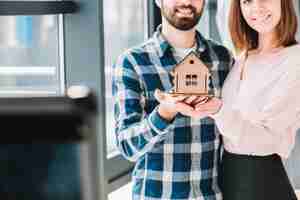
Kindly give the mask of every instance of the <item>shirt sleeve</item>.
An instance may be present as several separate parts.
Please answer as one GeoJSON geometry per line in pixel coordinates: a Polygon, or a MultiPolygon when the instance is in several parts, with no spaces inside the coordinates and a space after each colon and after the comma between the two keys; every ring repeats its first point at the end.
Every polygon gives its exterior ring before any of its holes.
{"type": "Polygon", "coordinates": [[[300,65],[282,75],[268,95],[266,106],[262,110],[259,114],[259,119],[249,119],[237,109],[233,109],[231,106],[224,104],[218,113],[212,116],[215,120],[221,134],[230,139],[233,144],[240,146],[242,146],[245,151],[251,153],[251,152],[276,153],[284,157],[288,157],[293,147],[295,138],[295,133],[290,133],[291,130],[295,130],[294,125],[299,125],[300,115],[300,97],[299,93],[300,85],[300,65]]]}
{"type": "Polygon", "coordinates": [[[158,113],[157,108],[154,109],[151,113],[147,115],[144,109],[145,101],[141,80],[134,68],[134,60],[128,55],[124,55],[119,57],[114,67],[113,78],[113,97],[115,101],[114,107],[115,109],[114,116],[115,114],[115,131],[117,146],[120,151],[125,158],[131,161],[136,161],[147,152],[151,151],[155,144],[163,140],[165,136],[170,130],[172,128],[172,124],[163,119],[158,113]]]}

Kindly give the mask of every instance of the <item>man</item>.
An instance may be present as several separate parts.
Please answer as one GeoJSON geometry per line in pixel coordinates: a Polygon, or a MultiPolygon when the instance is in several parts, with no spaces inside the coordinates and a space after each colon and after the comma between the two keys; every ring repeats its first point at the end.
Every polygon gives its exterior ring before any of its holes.
{"type": "Polygon", "coordinates": [[[204,199],[222,199],[217,182],[217,167],[219,160],[219,150],[220,142],[219,135],[212,119],[206,118],[196,120],[191,117],[196,109],[192,106],[203,99],[192,96],[186,99],[184,96],[163,98],[154,90],[158,89],[165,92],[170,91],[173,85],[170,74],[171,70],[191,51],[195,51],[201,59],[209,68],[212,75],[209,85],[211,93],[220,96],[221,87],[232,63],[232,59],[229,52],[223,47],[203,38],[195,28],[201,16],[205,2],[201,0],[162,0],[156,2],[161,9],[162,23],[152,37],[146,42],[123,53],[118,59],[114,67],[113,88],[113,93],[116,99],[115,106],[116,128],[117,145],[125,158],[136,163],[133,173],[133,200],[176,199],[204,199]]]}

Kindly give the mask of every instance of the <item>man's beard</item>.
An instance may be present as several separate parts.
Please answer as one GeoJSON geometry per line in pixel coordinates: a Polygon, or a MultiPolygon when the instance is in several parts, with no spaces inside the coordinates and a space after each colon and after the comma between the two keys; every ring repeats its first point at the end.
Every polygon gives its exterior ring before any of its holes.
{"type": "Polygon", "coordinates": [[[169,23],[177,29],[184,31],[190,30],[191,29],[195,27],[198,23],[202,15],[203,8],[201,11],[197,13],[196,8],[190,5],[191,6],[183,6],[179,8],[182,8],[191,9],[192,13],[193,13],[193,17],[179,17],[176,15],[177,9],[176,7],[173,11],[169,11],[165,10],[162,6],[162,15],[166,18],[169,23]]]}

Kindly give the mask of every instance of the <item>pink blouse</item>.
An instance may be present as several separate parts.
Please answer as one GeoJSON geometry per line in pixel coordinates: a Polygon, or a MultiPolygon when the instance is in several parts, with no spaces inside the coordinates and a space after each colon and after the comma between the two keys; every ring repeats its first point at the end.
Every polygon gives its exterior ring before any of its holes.
{"type": "Polygon", "coordinates": [[[220,132],[224,137],[224,146],[227,151],[238,154],[257,155],[261,156],[276,153],[285,158],[288,157],[294,145],[296,132],[300,125],[300,45],[293,45],[295,46],[285,48],[276,53],[267,55],[263,58],[259,58],[254,55],[250,55],[245,64],[243,80],[240,80],[241,68],[244,59],[238,59],[228,76],[223,87],[222,92],[223,105],[219,112],[212,116],[215,120],[220,132]]]}

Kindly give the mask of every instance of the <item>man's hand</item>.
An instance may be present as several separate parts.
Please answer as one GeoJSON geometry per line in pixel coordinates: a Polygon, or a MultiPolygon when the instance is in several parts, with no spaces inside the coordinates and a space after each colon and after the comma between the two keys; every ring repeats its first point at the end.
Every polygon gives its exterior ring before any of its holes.
{"type": "Polygon", "coordinates": [[[154,94],[155,97],[160,103],[158,111],[161,116],[165,119],[169,121],[170,121],[175,117],[178,112],[184,115],[189,116],[193,116],[193,114],[195,110],[194,106],[200,104],[208,99],[206,97],[188,96],[185,95],[173,96],[167,93],[165,93],[159,90],[156,90],[154,94]]]}
{"type": "MultiPolygon", "coordinates": [[[[183,96],[177,96],[175,97],[158,89],[156,89],[154,95],[160,104],[158,109],[158,113],[159,113],[161,117],[169,121],[171,121],[176,115],[179,111],[178,112],[178,107],[179,107],[186,106],[181,104],[178,106],[177,104],[181,101],[182,101],[187,97],[183,96]]],[[[192,109],[191,107],[187,106],[184,108],[188,110],[192,109]]]]}

